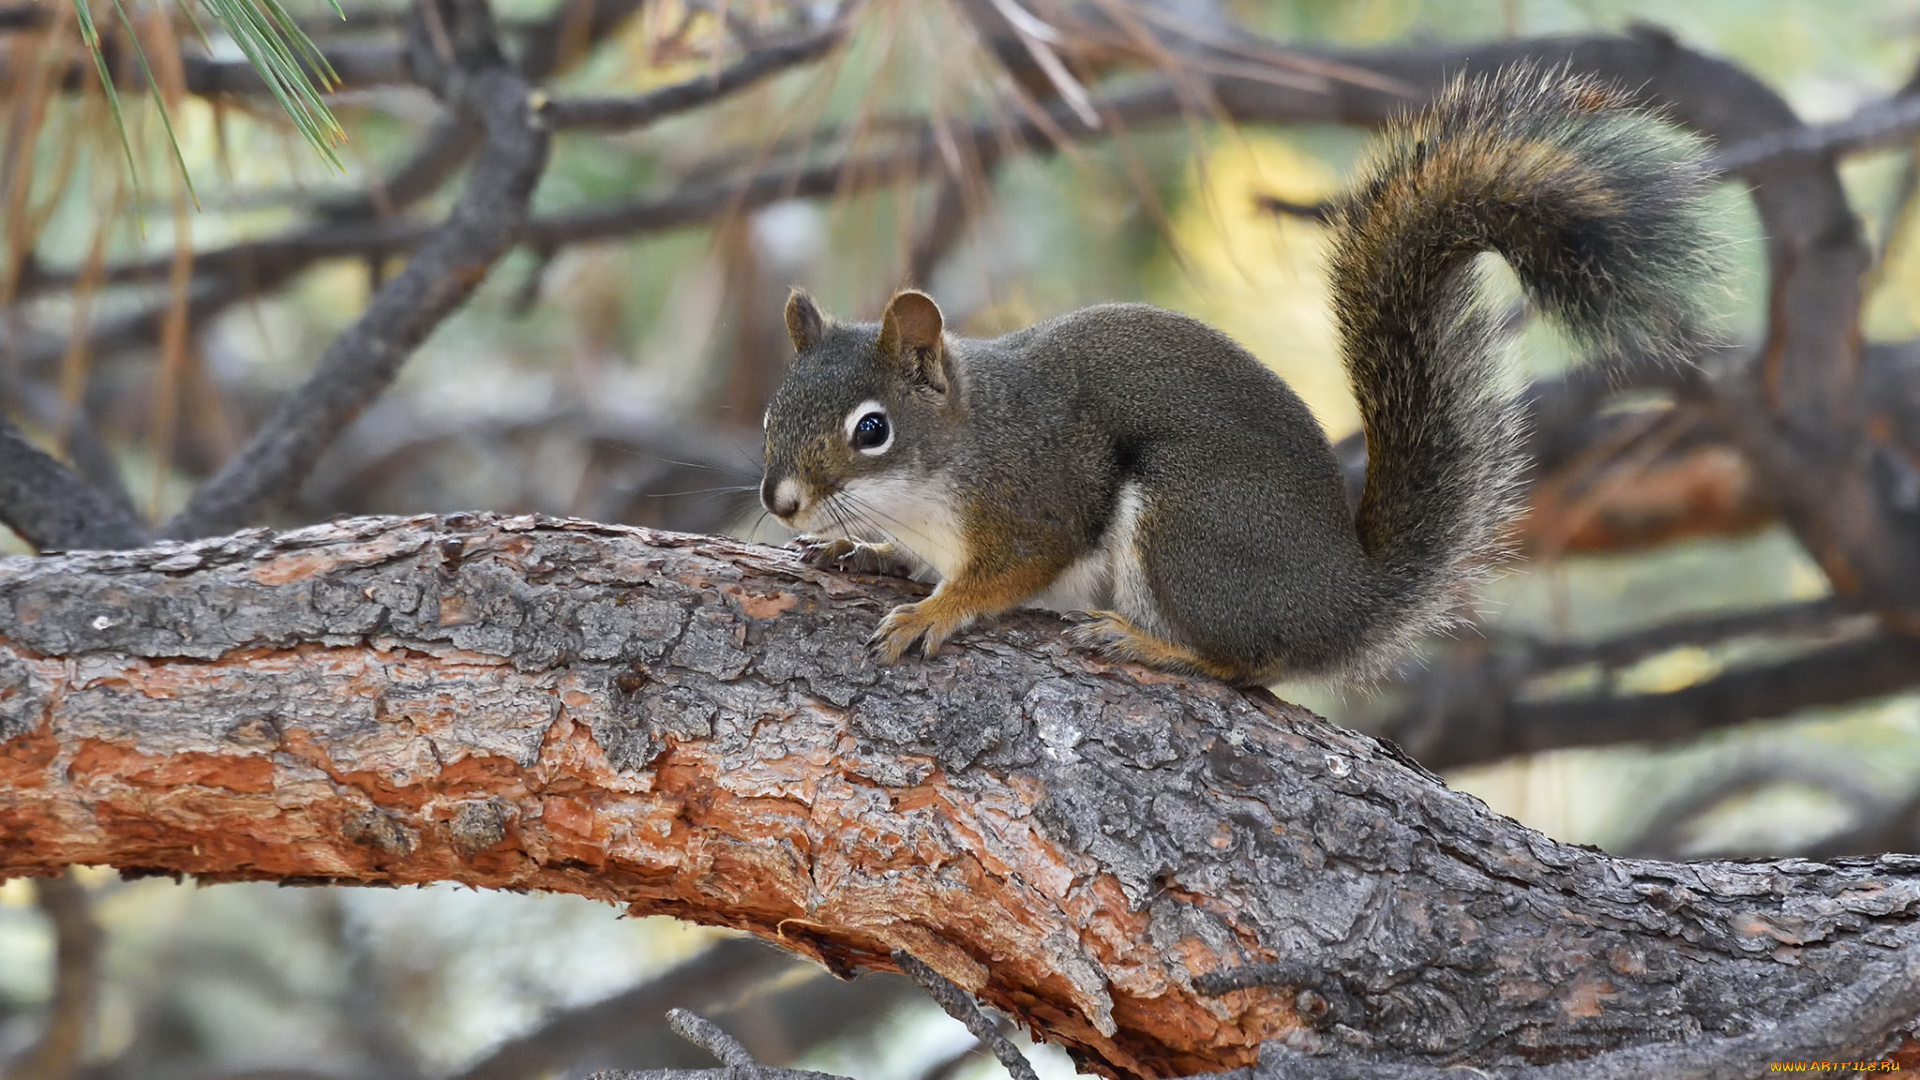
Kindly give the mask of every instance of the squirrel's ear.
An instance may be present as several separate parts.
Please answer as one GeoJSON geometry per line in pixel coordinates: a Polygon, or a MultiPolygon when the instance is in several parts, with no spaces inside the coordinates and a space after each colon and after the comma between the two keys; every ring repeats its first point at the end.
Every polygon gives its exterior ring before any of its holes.
{"type": "Polygon", "coordinates": [[[785,322],[796,352],[803,352],[816,343],[824,331],[826,320],[809,294],[802,289],[793,288],[785,309],[785,322]]]}
{"type": "Polygon", "coordinates": [[[882,354],[901,363],[907,374],[936,390],[945,392],[950,386],[948,366],[942,339],[944,323],[942,314],[931,296],[917,290],[903,290],[893,297],[884,313],[878,344],[882,354]]]}

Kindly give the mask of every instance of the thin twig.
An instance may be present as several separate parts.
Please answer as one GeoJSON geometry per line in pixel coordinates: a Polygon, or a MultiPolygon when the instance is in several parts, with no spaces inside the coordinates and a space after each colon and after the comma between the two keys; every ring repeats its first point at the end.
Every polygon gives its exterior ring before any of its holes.
{"type": "Polygon", "coordinates": [[[676,1008],[667,1011],[666,1016],[669,1026],[684,1039],[709,1051],[723,1064],[732,1067],[756,1067],[760,1065],[743,1045],[712,1022],[686,1009],[676,1008]]]}
{"type": "Polygon", "coordinates": [[[749,1065],[699,1069],[673,1068],[638,1070],[603,1069],[590,1074],[585,1080],[852,1080],[842,1075],[762,1065],[749,1065]]]}
{"type": "MultiPolygon", "coordinates": [[[[853,177],[865,177],[862,188],[889,179],[917,179],[937,166],[938,150],[931,126],[903,136],[895,147],[870,156],[817,167],[762,173],[745,182],[698,187],[626,203],[581,209],[530,222],[525,241],[548,247],[702,223],[733,208],[750,208],[789,197],[834,194],[853,177]]],[[[774,72],[830,50],[840,31],[830,30],[752,54],[716,77],[697,79],[633,98],[554,100],[547,105],[547,118],[556,126],[631,128],[706,103],[774,72]]],[[[1784,158],[1885,144],[1920,132],[1920,96],[1880,103],[1836,124],[1791,129],[1738,143],[1715,160],[1717,169],[1732,171],[1784,158]]],[[[309,258],[369,250],[402,251],[421,241],[424,231],[402,222],[393,227],[333,235],[316,243],[287,237],[205,253],[208,271],[223,266],[225,256],[258,255],[292,245],[309,258]]],[[[1182,116],[1182,99],[1170,85],[1149,85],[1096,101],[1101,112],[1133,124],[1182,116]]],[[[990,159],[1010,148],[1038,148],[1048,143],[1041,123],[1029,118],[1006,132],[1000,122],[984,122],[951,132],[951,138],[990,159]]],[[[109,268],[105,280],[119,282],[151,278],[160,270],[142,263],[109,268]]],[[[22,281],[23,292],[65,287],[71,274],[48,274],[22,281]]],[[[1262,205],[1274,210],[1319,217],[1322,207],[1263,198],[1262,205]]],[[[1057,105],[1044,119],[1056,127],[1071,117],[1066,108],[1057,105]]],[[[832,145],[839,133],[823,132],[815,143],[832,145]]]]}
{"type": "Polygon", "coordinates": [[[1763,636],[1808,636],[1833,632],[1839,624],[1869,618],[1869,609],[1859,598],[1829,597],[1812,601],[1673,621],[1601,641],[1582,643],[1533,642],[1525,646],[1533,675],[1593,664],[1616,669],[1660,653],[1687,646],[1715,645],[1736,639],[1763,636]]]}
{"type": "Polygon", "coordinates": [[[906,281],[924,285],[931,282],[935,270],[955,249],[983,208],[984,196],[973,188],[989,183],[988,176],[972,177],[948,175],[940,181],[925,223],[913,241],[908,258],[906,281]]]}
{"type": "Polygon", "coordinates": [[[1810,708],[1865,700],[1920,686],[1920,639],[1887,631],[1803,653],[1778,662],[1744,667],[1672,692],[1609,695],[1540,701],[1515,699],[1514,681],[1489,663],[1458,671],[1434,670],[1432,688],[1421,695],[1424,704],[1384,725],[1383,732],[1429,768],[1442,769],[1552,749],[1630,743],[1671,743],[1753,720],[1781,717],[1810,708]]]}
{"type": "MultiPolygon", "coordinates": [[[[436,191],[483,145],[483,129],[456,109],[438,115],[411,150],[407,159],[363,192],[322,201],[319,212],[330,219],[346,219],[372,216],[389,217],[436,191]]],[[[591,48],[565,48],[577,32],[589,47],[608,38],[642,7],[642,0],[566,0],[551,14],[525,30],[517,68],[529,84],[539,84],[573,67],[591,48]]],[[[380,12],[385,18],[394,19],[393,12],[380,12]]]]}
{"type": "MultiPolygon", "coordinates": [[[[1814,788],[1845,804],[1855,822],[1883,822],[1888,803],[1861,779],[1859,761],[1808,760],[1804,754],[1782,755],[1718,764],[1665,805],[1658,807],[1636,837],[1609,848],[1638,858],[1681,859],[1688,828],[1699,823],[1702,816],[1738,797],[1777,786],[1798,784],[1814,788]]],[[[1714,850],[1710,854],[1737,857],[1760,852],[1714,850]]],[[[1775,843],[1765,854],[1783,855],[1775,843]]],[[[1891,845],[1875,851],[1893,850],[1891,845]]],[[[1684,857],[1700,857],[1700,852],[1684,857]]]]}
{"type": "MultiPolygon", "coordinates": [[[[336,91],[408,83],[399,50],[388,44],[369,45],[349,43],[323,47],[321,51],[337,78],[336,91]]],[[[263,95],[269,93],[269,86],[251,62],[243,59],[214,59],[186,54],[179,59],[185,88],[190,95],[205,96],[238,94],[263,95]]],[[[66,92],[77,92],[98,76],[91,60],[77,58],[52,75],[56,85],[66,92]]],[[[128,90],[143,91],[147,88],[134,64],[109,64],[116,84],[128,90]]],[[[15,77],[13,64],[0,62],[0,85],[15,77]]],[[[103,46],[111,53],[118,49],[112,33],[104,33],[103,46]]],[[[303,60],[302,65],[311,76],[319,73],[303,60]]]]}
{"type": "Polygon", "coordinates": [[[1259,194],[1254,197],[1255,208],[1272,215],[1297,218],[1322,223],[1329,221],[1333,212],[1332,204],[1326,202],[1304,203],[1289,200],[1270,194],[1259,194]]]}
{"type": "Polygon", "coordinates": [[[976,1040],[973,1044],[957,1052],[949,1055],[933,1063],[920,1074],[917,1080],[950,1080],[974,1061],[984,1058],[989,1052],[984,1044],[976,1040]]]}
{"type": "Polygon", "coordinates": [[[726,68],[636,96],[556,99],[548,103],[543,115],[555,128],[625,130],[649,125],[664,117],[691,110],[736,93],[784,71],[824,56],[843,42],[847,27],[838,24],[790,41],[757,48],[726,68]]]}
{"type": "Polygon", "coordinates": [[[0,5],[0,31],[11,31],[39,29],[51,21],[52,10],[49,5],[33,2],[0,5]]]}
{"type": "Polygon", "coordinates": [[[366,190],[320,199],[316,209],[324,219],[349,221],[367,218],[390,218],[439,189],[484,142],[483,133],[470,119],[453,111],[436,116],[408,149],[406,158],[381,177],[372,177],[366,190]]]}
{"type": "MultiPolygon", "coordinates": [[[[1216,1075],[1234,1080],[1455,1080],[1468,1075],[1488,1080],[1635,1080],[1656,1075],[1666,1080],[1741,1080],[1768,1073],[1771,1062],[1868,1061],[1880,1055],[1882,1035],[1920,1013],[1920,945],[1910,944],[1897,954],[1867,963],[1853,982],[1830,992],[1790,1022],[1746,1035],[1639,1046],[1603,1053],[1583,1060],[1530,1067],[1478,1069],[1381,1060],[1362,1055],[1313,1057],[1274,1041],[1263,1046],[1259,1065],[1216,1075]]],[[[972,1008],[964,993],[903,951],[894,953],[896,962],[940,1001],[954,1000],[972,1008]],[[932,982],[921,980],[923,970],[932,982]]],[[[732,1071],[709,1069],[594,1073],[594,1080],[728,1080],[732,1071]]],[[[775,1069],[749,1064],[746,1075],[758,1080],[829,1080],[824,1074],[775,1069]]]]}
{"type": "Polygon", "coordinates": [[[102,495],[126,509],[130,516],[134,515],[134,502],[126,487],[113,451],[93,424],[82,402],[69,402],[60,392],[37,382],[23,381],[9,389],[19,394],[22,407],[44,430],[65,432],[65,452],[77,472],[102,495]]]}
{"type": "MultiPolygon", "coordinates": [[[[786,199],[854,193],[920,177],[944,167],[934,128],[929,125],[911,128],[888,147],[861,156],[704,182],[661,194],[561,211],[529,220],[514,239],[539,249],[555,249],[569,244],[612,241],[632,235],[703,224],[725,214],[754,209],[786,199]]],[[[240,243],[196,255],[196,268],[212,276],[249,275],[259,287],[271,287],[318,259],[373,253],[400,255],[426,242],[436,231],[407,220],[338,222],[280,237],[240,243]]],[[[1048,145],[1042,126],[1029,119],[1008,130],[998,121],[983,121],[969,128],[952,128],[952,137],[964,150],[979,155],[982,169],[988,169],[1010,150],[1048,145]]],[[[1164,91],[1151,88],[1122,94],[1101,105],[1104,111],[1144,121],[1171,116],[1179,104],[1164,91]]],[[[109,266],[100,279],[110,283],[152,282],[164,276],[171,260],[154,259],[109,266]]],[[[77,281],[78,271],[52,271],[24,276],[17,290],[23,297],[70,287],[77,281]]],[[[56,359],[65,350],[64,340],[24,347],[25,369],[34,370],[42,352],[56,359]]],[[[206,316],[196,307],[196,320],[206,316]]]]}
{"type": "MultiPolygon", "coordinates": [[[[1920,161],[1916,161],[1916,150],[1910,139],[1905,153],[1901,155],[1900,173],[1896,182],[1894,195],[1885,208],[1874,234],[1876,244],[1873,264],[1865,286],[1869,295],[1878,290],[1889,270],[1888,258],[1904,247],[1915,197],[1920,194],[1920,161]]],[[[1915,67],[1894,97],[1897,101],[1920,93],[1920,67],[1915,67]]]]}
{"type": "Polygon", "coordinates": [[[645,983],[605,999],[552,1016],[534,1030],[505,1043],[455,1076],[451,1080],[521,1080],[553,1071],[576,1059],[583,1048],[608,1043],[654,1022],[670,1002],[697,1003],[722,1000],[757,981],[797,967],[798,961],[752,938],[721,942],[701,955],[645,983]]]}
{"type": "Polygon", "coordinates": [[[990,1049],[1015,1080],[1038,1080],[1033,1068],[1021,1052],[984,1013],[968,994],[908,951],[901,949],[891,953],[895,964],[953,1018],[963,1023],[971,1034],[990,1049]]]}
{"type": "MultiPolygon", "coordinates": [[[[1811,858],[1823,859],[1872,852],[1903,851],[1912,850],[1916,835],[1916,817],[1920,817],[1920,789],[1897,802],[1887,802],[1867,813],[1843,831],[1819,839],[1805,846],[1802,853],[1811,858]]],[[[1857,777],[1849,783],[1858,784],[1857,777]]]]}
{"type": "MultiPolygon", "coordinates": [[[[791,197],[833,195],[858,178],[856,190],[894,179],[917,179],[940,166],[936,135],[930,125],[903,134],[894,146],[857,159],[760,173],[746,180],[702,185],[643,199],[566,211],[529,222],[521,241],[547,248],[700,224],[730,210],[749,209],[791,197]]],[[[830,50],[841,30],[833,29],[749,55],[717,76],[696,79],[633,98],[551,100],[544,115],[555,126],[617,129],[641,126],[676,112],[699,107],[778,71],[830,50]]],[[[1729,172],[1785,157],[1877,145],[1920,132],[1920,97],[1874,105],[1837,124],[1793,129],[1739,143],[1716,159],[1716,168],[1729,172]]],[[[314,259],[366,251],[402,252],[421,242],[427,232],[412,223],[398,222],[388,226],[282,238],[232,246],[200,256],[206,270],[227,270],[235,263],[293,257],[303,265],[314,259]]],[[[1026,118],[1007,131],[999,120],[951,130],[951,141],[991,162],[1010,148],[1039,148],[1048,142],[1041,122],[1026,118]]],[[[1101,112],[1134,124],[1181,116],[1182,102],[1171,86],[1151,84],[1097,100],[1101,112]]],[[[165,267],[140,263],[108,268],[104,281],[123,282],[151,279],[165,267]]],[[[1310,217],[1323,217],[1325,207],[1262,197],[1259,203],[1269,210],[1310,217]]],[[[71,274],[34,275],[21,283],[23,293],[65,287],[71,274]]],[[[1070,119],[1070,112],[1057,104],[1045,118],[1056,126],[1070,119]]],[[[839,135],[828,131],[815,144],[831,144],[839,135]]]]}

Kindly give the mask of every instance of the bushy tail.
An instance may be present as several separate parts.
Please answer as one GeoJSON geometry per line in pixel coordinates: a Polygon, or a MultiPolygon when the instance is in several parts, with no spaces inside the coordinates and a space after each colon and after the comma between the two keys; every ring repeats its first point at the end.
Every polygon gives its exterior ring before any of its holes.
{"type": "Polygon", "coordinates": [[[1405,640],[1445,620],[1455,586],[1497,555],[1512,511],[1520,462],[1517,406],[1499,389],[1495,327],[1475,302],[1475,255],[1492,250],[1511,264],[1532,302],[1588,349],[1656,354],[1684,362],[1706,342],[1700,297],[1719,272],[1700,203],[1709,176],[1701,143],[1632,105],[1628,94],[1590,79],[1523,66],[1488,77],[1456,80],[1427,112],[1392,126],[1368,181],[1337,208],[1332,278],[1344,354],[1364,422],[1370,465],[1356,523],[1379,574],[1382,644],[1405,640]]]}

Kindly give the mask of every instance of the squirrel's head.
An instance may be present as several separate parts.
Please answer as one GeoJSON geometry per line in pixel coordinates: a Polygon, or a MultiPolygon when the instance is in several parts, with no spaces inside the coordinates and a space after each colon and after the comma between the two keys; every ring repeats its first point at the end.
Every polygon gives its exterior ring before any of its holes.
{"type": "Polygon", "coordinates": [[[919,291],[905,290],[892,297],[879,323],[835,323],[824,316],[809,295],[796,288],[788,302],[784,318],[797,353],[766,414],[765,471],[760,489],[761,503],[783,523],[800,531],[863,532],[858,526],[886,528],[862,490],[878,490],[877,485],[933,476],[943,461],[961,408],[956,368],[943,337],[943,316],[932,298],[919,291]]]}

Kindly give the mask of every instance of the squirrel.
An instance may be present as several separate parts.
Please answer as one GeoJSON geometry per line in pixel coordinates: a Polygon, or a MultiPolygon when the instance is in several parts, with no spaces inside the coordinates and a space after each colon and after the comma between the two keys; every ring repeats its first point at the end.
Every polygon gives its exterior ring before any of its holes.
{"type": "Polygon", "coordinates": [[[1070,637],[1113,658],[1251,685],[1290,676],[1350,680],[1379,672],[1422,635],[1451,623],[1464,587],[1501,555],[1517,505],[1522,414],[1499,380],[1496,320],[1476,301],[1479,253],[1503,256],[1533,302],[1591,351],[1643,352],[1683,363],[1712,342],[1698,298],[1719,272],[1701,201],[1711,177],[1702,143],[1635,105],[1629,93],[1589,77],[1519,66],[1486,77],[1454,79],[1425,113],[1392,123],[1362,184],[1332,207],[1331,288],[1342,354],[1363,420],[1368,459],[1364,490],[1354,507],[1333,449],[1310,410],[1282,379],[1225,334],[1183,315],[1136,303],[1092,306],[986,341],[949,334],[934,299],[910,288],[893,296],[878,324],[833,322],[798,288],[784,310],[796,354],[767,411],[763,506],[800,536],[814,565],[936,572],[940,582],[928,598],[888,612],[869,645],[890,664],[918,644],[927,658],[973,620],[1024,605],[1074,612],[1070,637]]]}

